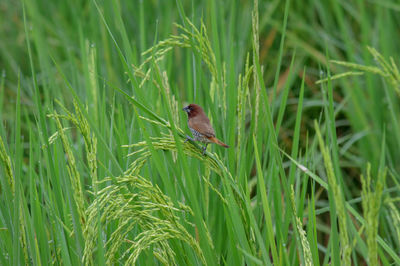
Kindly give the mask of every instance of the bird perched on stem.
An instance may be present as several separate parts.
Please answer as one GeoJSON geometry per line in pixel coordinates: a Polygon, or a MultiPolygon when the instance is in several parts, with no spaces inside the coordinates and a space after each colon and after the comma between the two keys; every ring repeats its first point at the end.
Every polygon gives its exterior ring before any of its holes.
{"type": "Polygon", "coordinates": [[[187,112],[188,118],[188,126],[193,135],[194,139],[188,136],[185,142],[188,140],[204,142],[205,146],[203,148],[203,156],[209,143],[215,143],[223,147],[228,148],[229,146],[219,140],[215,136],[215,131],[211,125],[210,121],[200,106],[196,104],[190,104],[182,109],[187,112]]]}

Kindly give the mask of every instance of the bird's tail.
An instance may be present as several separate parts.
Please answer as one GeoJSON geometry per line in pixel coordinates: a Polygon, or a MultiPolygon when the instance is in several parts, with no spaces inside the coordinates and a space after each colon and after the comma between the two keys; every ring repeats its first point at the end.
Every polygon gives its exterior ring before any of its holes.
{"type": "Polygon", "coordinates": [[[208,139],[210,140],[210,141],[219,145],[226,148],[229,148],[229,146],[221,141],[214,137],[212,137],[208,139]]]}

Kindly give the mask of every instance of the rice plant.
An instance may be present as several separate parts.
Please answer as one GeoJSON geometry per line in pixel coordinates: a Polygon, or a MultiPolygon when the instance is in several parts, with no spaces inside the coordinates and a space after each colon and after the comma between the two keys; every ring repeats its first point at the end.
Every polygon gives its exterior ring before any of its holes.
{"type": "Polygon", "coordinates": [[[81,1],[7,0],[0,3],[2,16],[0,26],[0,167],[0,265],[379,265],[400,265],[399,173],[400,169],[400,93],[398,64],[399,52],[397,4],[386,1],[256,1],[81,1]],[[210,144],[204,154],[200,143],[186,139],[190,133],[182,107],[190,103],[200,104],[210,119],[218,137],[231,148],[225,149],[210,144]]]}

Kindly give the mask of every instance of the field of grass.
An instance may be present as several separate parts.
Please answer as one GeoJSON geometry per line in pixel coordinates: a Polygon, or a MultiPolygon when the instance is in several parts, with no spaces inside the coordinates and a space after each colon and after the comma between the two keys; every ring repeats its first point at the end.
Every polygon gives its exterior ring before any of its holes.
{"type": "Polygon", "coordinates": [[[161,265],[400,265],[400,4],[392,0],[278,1],[243,1],[78,0],[62,1],[34,0],[2,0],[0,7],[0,265],[161,265]],[[190,103],[197,103],[203,107],[215,129],[217,137],[229,145],[229,149],[210,144],[204,156],[199,143],[184,141],[189,132],[183,107],[190,103]]]}

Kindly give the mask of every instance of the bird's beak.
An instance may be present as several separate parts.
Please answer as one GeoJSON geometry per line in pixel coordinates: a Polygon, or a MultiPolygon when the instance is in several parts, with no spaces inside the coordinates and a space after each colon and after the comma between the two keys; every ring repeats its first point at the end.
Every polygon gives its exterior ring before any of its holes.
{"type": "Polygon", "coordinates": [[[187,106],[182,109],[182,110],[186,112],[189,112],[189,107],[187,106]]]}

